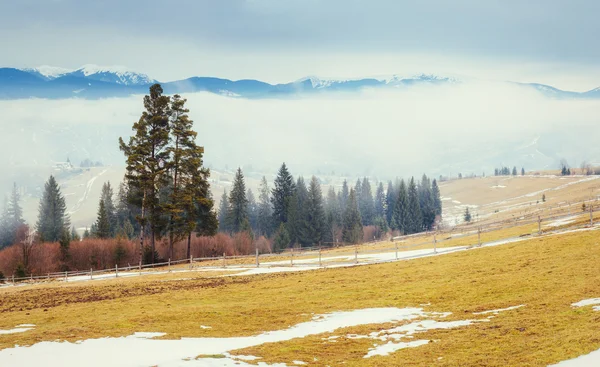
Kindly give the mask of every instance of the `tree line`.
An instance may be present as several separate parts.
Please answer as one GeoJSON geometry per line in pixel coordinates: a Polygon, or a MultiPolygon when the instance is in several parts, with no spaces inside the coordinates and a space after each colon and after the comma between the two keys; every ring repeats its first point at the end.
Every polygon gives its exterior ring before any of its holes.
{"type": "MultiPolygon", "coordinates": [[[[519,173],[516,166],[513,166],[512,170],[508,167],[504,167],[504,166],[500,168],[495,168],[494,172],[494,176],[517,176],[519,173]]],[[[525,176],[525,170],[523,166],[520,171],[521,176],[525,176]]]]}
{"type": "Polygon", "coordinates": [[[330,186],[325,196],[318,178],[314,176],[308,182],[301,176],[294,180],[287,166],[283,162],[274,181],[274,187],[270,188],[264,176],[261,181],[258,192],[258,200],[251,189],[246,189],[244,174],[241,168],[236,171],[231,190],[223,193],[218,211],[219,231],[228,233],[249,232],[253,235],[260,235],[273,238],[275,251],[296,245],[309,246],[325,243],[357,243],[363,241],[363,226],[375,226],[379,233],[385,233],[390,229],[403,234],[410,234],[432,229],[441,216],[442,207],[439,188],[436,180],[430,180],[425,174],[418,184],[413,177],[407,183],[403,180],[390,181],[385,189],[383,182],[377,184],[374,191],[368,178],[358,179],[352,188],[345,179],[340,189],[330,186]]]}

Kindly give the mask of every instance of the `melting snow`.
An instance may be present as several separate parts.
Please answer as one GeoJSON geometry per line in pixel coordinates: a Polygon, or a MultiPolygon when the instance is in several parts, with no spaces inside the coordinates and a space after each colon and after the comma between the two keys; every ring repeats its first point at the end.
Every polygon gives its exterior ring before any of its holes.
{"type": "Polygon", "coordinates": [[[476,315],[495,314],[497,314],[501,312],[506,311],[517,309],[526,306],[523,304],[521,305],[513,306],[505,308],[499,309],[491,310],[480,312],[475,312],[472,314],[476,315]]]}
{"type": "Polygon", "coordinates": [[[572,304],[571,306],[574,307],[583,307],[593,305],[594,307],[593,306],[594,311],[600,311],[600,298],[595,298],[591,299],[586,299],[572,304]]]}
{"type": "MultiPolygon", "coordinates": [[[[324,333],[332,332],[340,328],[370,324],[376,324],[415,319],[426,315],[421,308],[373,308],[352,311],[338,312],[323,315],[319,319],[302,323],[287,329],[262,333],[256,336],[223,338],[184,338],[177,340],[153,339],[165,335],[164,333],[136,333],[128,337],[91,339],[75,343],[63,342],[42,342],[29,347],[20,347],[8,348],[0,351],[0,365],[36,365],[70,367],[81,366],[83,360],[87,366],[124,366],[141,365],[180,366],[183,359],[189,359],[188,366],[248,366],[244,363],[225,354],[230,351],[264,344],[289,340],[324,333]],[[223,354],[225,358],[194,358],[199,355],[214,355],[223,354]],[[90,359],[90,354],[96,357],[90,359]]],[[[285,366],[283,363],[275,366],[285,366]]]]}
{"type": "Polygon", "coordinates": [[[600,349],[587,354],[570,360],[563,361],[548,367],[581,367],[600,366],[600,349]]]}
{"type": "Polygon", "coordinates": [[[4,330],[0,330],[0,335],[12,334],[21,333],[31,330],[36,326],[32,324],[22,324],[12,329],[4,330]]]}

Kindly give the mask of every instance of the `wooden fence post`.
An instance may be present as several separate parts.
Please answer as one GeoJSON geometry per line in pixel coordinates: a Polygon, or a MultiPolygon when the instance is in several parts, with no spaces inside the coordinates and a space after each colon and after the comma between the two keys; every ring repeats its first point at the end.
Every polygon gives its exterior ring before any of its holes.
{"type": "Polygon", "coordinates": [[[116,278],[118,278],[118,264],[115,264],[115,270],[116,278]]]}
{"type": "Polygon", "coordinates": [[[399,243],[395,242],[395,257],[397,261],[399,259],[398,254],[398,244],[399,243]]]}
{"type": "Polygon", "coordinates": [[[93,268],[90,268],[90,280],[94,279],[93,278],[93,268]]]}
{"type": "Polygon", "coordinates": [[[322,267],[322,259],[321,246],[319,246],[319,267],[322,267]]]}
{"type": "Polygon", "coordinates": [[[590,215],[590,226],[593,226],[593,208],[591,203],[590,205],[590,211],[589,209],[590,215]]]}
{"type": "MultiPolygon", "coordinates": [[[[68,273],[69,272],[65,271],[65,282],[69,281],[68,280],[68,273]]],[[[14,275],[13,278],[14,280],[14,275]]]]}
{"type": "Polygon", "coordinates": [[[480,247],[482,245],[481,240],[481,227],[478,227],[478,246],[480,247]]]}
{"type": "Polygon", "coordinates": [[[540,235],[542,234],[541,225],[541,218],[539,214],[538,217],[538,234],[540,235]]]}
{"type": "Polygon", "coordinates": [[[223,256],[223,268],[226,268],[226,254],[224,251],[223,256]]]}
{"type": "Polygon", "coordinates": [[[355,245],[355,264],[358,264],[358,245],[355,245]]]}
{"type": "Polygon", "coordinates": [[[169,257],[168,262],[168,271],[170,274],[171,270],[171,260],[169,257]]]}
{"type": "Polygon", "coordinates": [[[294,249],[292,246],[291,251],[291,265],[293,268],[294,263],[293,265],[294,249]]]}
{"type": "Polygon", "coordinates": [[[259,259],[259,252],[257,247],[256,250],[256,267],[258,268],[260,266],[259,259]]]}
{"type": "Polygon", "coordinates": [[[190,270],[194,269],[193,268],[193,255],[190,254],[190,260],[189,258],[190,264],[190,270]]]}
{"type": "Polygon", "coordinates": [[[434,231],[434,253],[437,253],[437,243],[436,234],[434,231]]]}

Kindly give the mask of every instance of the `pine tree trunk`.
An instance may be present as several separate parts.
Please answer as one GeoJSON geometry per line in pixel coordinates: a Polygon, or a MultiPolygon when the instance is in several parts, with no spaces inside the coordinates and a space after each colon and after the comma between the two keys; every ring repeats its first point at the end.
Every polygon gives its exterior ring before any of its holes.
{"type": "Polygon", "coordinates": [[[146,193],[144,189],[144,195],[142,201],[141,214],[140,239],[139,258],[141,264],[143,261],[143,252],[144,242],[145,222],[144,218],[145,214],[145,205],[146,193]]]}
{"type": "Polygon", "coordinates": [[[151,263],[154,264],[155,262],[155,227],[153,223],[151,226],[151,252],[152,250],[151,259],[151,263]]]}
{"type": "Polygon", "coordinates": [[[191,232],[188,233],[187,250],[187,258],[190,258],[191,254],[191,232]]]}
{"type": "Polygon", "coordinates": [[[169,234],[169,259],[173,259],[173,250],[174,236],[172,230],[171,230],[169,234]]]}

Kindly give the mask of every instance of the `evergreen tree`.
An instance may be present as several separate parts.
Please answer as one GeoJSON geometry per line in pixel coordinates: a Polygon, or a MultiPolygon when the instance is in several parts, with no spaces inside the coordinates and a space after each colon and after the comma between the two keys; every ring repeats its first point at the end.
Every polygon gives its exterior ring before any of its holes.
{"type": "Polygon", "coordinates": [[[97,219],[95,223],[96,232],[95,237],[102,239],[109,238],[111,234],[110,231],[110,220],[107,213],[106,206],[103,199],[100,199],[97,215],[97,219]]]}
{"type": "Polygon", "coordinates": [[[10,219],[8,211],[8,200],[5,196],[2,215],[0,217],[0,248],[12,245],[13,244],[14,236],[10,230],[10,219]]]}
{"type": "Polygon", "coordinates": [[[524,176],[525,175],[525,171],[524,167],[522,167],[521,172],[521,176],[524,176]]]}
{"type": "Polygon", "coordinates": [[[381,218],[385,220],[387,220],[386,215],[386,196],[383,184],[384,183],[380,182],[377,188],[375,198],[375,217],[377,218],[381,218]]]}
{"type": "Polygon", "coordinates": [[[246,190],[244,177],[241,168],[238,168],[235,175],[231,192],[229,198],[229,207],[228,220],[231,227],[231,232],[236,233],[241,232],[244,222],[248,220],[248,200],[246,196],[246,190]]]}
{"type": "Polygon", "coordinates": [[[514,166],[512,171],[512,175],[515,176],[517,176],[517,170],[516,166],[514,166]]]}
{"type": "Polygon", "coordinates": [[[340,198],[339,203],[340,205],[340,209],[342,213],[345,211],[347,204],[349,196],[349,187],[346,179],[343,182],[342,189],[340,192],[340,198]]]}
{"type": "Polygon", "coordinates": [[[71,241],[75,241],[76,242],[80,241],[80,237],[77,232],[74,226],[72,226],[71,231],[70,237],[71,241]]]}
{"type": "Polygon", "coordinates": [[[90,232],[88,228],[86,227],[83,235],[83,239],[87,239],[90,238],[90,232]]]}
{"type": "Polygon", "coordinates": [[[290,237],[285,225],[282,222],[275,234],[273,242],[273,252],[279,252],[286,248],[290,245],[291,242],[290,237]]]}
{"type": "Polygon", "coordinates": [[[432,194],[434,203],[435,213],[436,215],[440,215],[441,217],[442,211],[442,204],[440,191],[436,180],[434,179],[432,183],[432,194]]]}
{"type": "Polygon", "coordinates": [[[46,242],[55,242],[59,240],[64,231],[69,229],[70,225],[70,219],[66,211],[66,202],[54,177],[50,176],[49,180],[45,184],[43,196],[40,201],[39,208],[38,219],[36,227],[41,241],[46,242]]]}
{"type": "Polygon", "coordinates": [[[290,242],[292,244],[299,243],[301,235],[301,217],[299,211],[299,203],[298,192],[296,191],[293,195],[288,201],[287,223],[285,223],[286,232],[288,233],[290,242]]]}
{"type": "Polygon", "coordinates": [[[118,224],[118,219],[116,215],[116,209],[113,200],[114,193],[112,188],[110,182],[105,182],[102,187],[101,195],[101,199],[104,203],[104,205],[109,224],[109,236],[112,237],[116,236],[118,224]]]}
{"type": "Polygon", "coordinates": [[[423,175],[421,182],[418,188],[419,196],[419,201],[420,209],[422,217],[422,228],[429,230],[433,227],[435,220],[436,213],[435,212],[435,206],[430,181],[426,175],[423,175]]]}
{"type": "Polygon", "coordinates": [[[248,215],[249,225],[253,232],[258,232],[258,205],[256,201],[253,193],[251,189],[248,189],[246,196],[247,196],[248,206],[248,215]]]}
{"type": "Polygon", "coordinates": [[[464,215],[464,221],[468,223],[471,222],[472,217],[468,207],[466,207],[464,215]]]}
{"type": "Polygon", "coordinates": [[[373,197],[370,183],[367,177],[365,177],[362,182],[360,187],[362,191],[356,191],[359,196],[359,208],[363,222],[364,226],[372,225],[374,222],[375,214],[375,210],[373,197]]]}
{"type": "Polygon", "coordinates": [[[394,206],[394,210],[392,220],[392,229],[398,230],[402,234],[407,234],[409,230],[408,226],[409,224],[409,212],[408,195],[406,187],[404,180],[401,180],[397,191],[397,200],[394,206]]]}
{"type": "Polygon", "coordinates": [[[340,206],[340,201],[337,195],[333,186],[331,186],[328,191],[326,203],[325,208],[325,213],[326,231],[324,235],[324,240],[327,242],[331,242],[333,243],[338,242],[337,233],[342,225],[342,212],[340,206]]]}
{"type": "Polygon", "coordinates": [[[407,234],[419,233],[422,229],[422,216],[419,203],[419,197],[417,188],[413,177],[409,182],[408,191],[408,217],[407,221],[406,230],[407,234]]]}
{"type": "Polygon", "coordinates": [[[295,201],[293,207],[290,205],[290,213],[291,229],[289,230],[291,238],[294,243],[298,243],[304,246],[311,244],[308,231],[308,216],[307,209],[309,197],[307,188],[303,177],[299,177],[296,184],[295,201]]]}
{"type": "MultiPolygon", "coordinates": [[[[120,148],[124,153],[127,159],[126,172],[126,177],[129,187],[135,188],[141,197],[134,202],[142,208],[137,220],[142,229],[148,224],[150,228],[151,260],[154,261],[155,245],[155,238],[158,232],[162,214],[158,195],[159,189],[164,183],[167,178],[166,171],[170,152],[168,148],[169,140],[169,108],[170,98],[163,95],[163,90],[160,84],[155,84],[150,87],[150,94],[144,97],[144,104],[145,110],[139,120],[132,127],[134,134],[126,144],[121,137],[119,141],[120,148]]],[[[143,235],[145,231],[140,230],[140,261],[143,257],[144,240],[143,235]]]]}
{"type": "Polygon", "coordinates": [[[287,223],[290,201],[295,191],[295,187],[293,179],[286,166],[285,163],[283,163],[274,182],[274,187],[272,193],[271,201],[273,205],[273,225],[278,228],[281,223],[287,223]]]}
{"type": "Polygon", "coordinates": [[[394,228],[395,226],[392,219],[394,212],[395,207],[397,200],[397,191],[394,187],[391,179],[388,183],[386,195],[386,220],[390,227],[394,228]]]}
{"type": "Polygon", "coordinates": [[[363,231],[362,220],[358,209],[358,205],[355,191],[351,189],[350,192],[347,205],[344,214],[344,220],[342,234],[342,238],[344,242],[349,243],[358,243],[362,242],[363,238],[363,231]]]}
{"type": "Polygon", "coordinates": [[[69,251],[71,238],[67,229],[64,229],[61,235],[59,240],[60,252],[60,271],[68,271],[69,269],[68,264],[67,264],[70,259],[70,255],[69,251]]]}
{"type": "Polygon", "coordinates": [[[272,210],[271,205],[270,192],[266,178],[263,176],[260,186],[259,191],[258,215],[257,232],[260,235],[269,236],[272,232],[272,210]]]}
{"type": "Polygon", "coordinates": [[[218,211],[218,215],[219,231],[222,232],[230,232],[230,227],[228,221],[228,215],[230,206],[229,205],[229,200],[228,195],[226,189],[221,197],[220,206],[218,211]]]}
{"type": "Polygon", "coordinates": [[[320,184],[318,180],[315,176],[312,176],[308,191],[308,198],[306,204],[306,220],[305,237],[308,244],[319,244],[324,237],[325,227],[325,216],[322,193],[320,184]]]}

